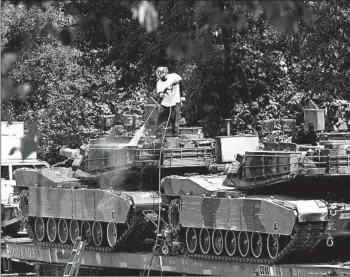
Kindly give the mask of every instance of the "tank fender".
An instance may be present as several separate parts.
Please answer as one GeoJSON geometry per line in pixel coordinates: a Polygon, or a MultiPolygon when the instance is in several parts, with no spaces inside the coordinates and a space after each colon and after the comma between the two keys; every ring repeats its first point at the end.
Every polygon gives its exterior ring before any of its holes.
{"type": "Polygon", "coordinates": [[[25,169],[21,168],[16,170],[16,186],[28,187],[32,186],[49,187],[56,187],[60,186],[66,188],[77,187],[81,187],[81,184],[79,180],[75,178],[69,177],[70,171],[63,168],[59,168],[29,169],[25,169]]]}
{"type": "Polygon", "coordinates": [[[313,221],[324,222],[329,220],[328,208],[325,202],[320,200],[299,200],[297,201],[287,201],[289,202],[293,205],[294,205],[296,210],[298,214],[298,218],[299,222],[313,221]]]}
{"type": "Polygon", "coordinates": [[[216,191],[221,190],[231,190],[233,189],[223,185],[223,181],[224,181],[226,177],[221,175],[210,175],[206,176],[185,176],[187,177],[179,176],[168,176],[162,179],[162,187],[164,191],[164,194],[169,195],[178,196],[190,194],[199,196],[203,194],[211,194],[216,191]]]}
{"type": "Polygon", "coordinates": [[[19,186],[29,187],[39,183],[39,174],[38,170],[34,169],[25,168],[22,168],[15,170],[14,177],[16,181],[16,185],[19,186]]]}
{"type": "Polygon", "coordinates": [[[164,192],[166,194],[172,195],[174,194],[174,190],[173,192],[171,185],[170,180],[169,178],[163,178],[161,181],[160,187],[161,187],[162,192],[164,192]]]}

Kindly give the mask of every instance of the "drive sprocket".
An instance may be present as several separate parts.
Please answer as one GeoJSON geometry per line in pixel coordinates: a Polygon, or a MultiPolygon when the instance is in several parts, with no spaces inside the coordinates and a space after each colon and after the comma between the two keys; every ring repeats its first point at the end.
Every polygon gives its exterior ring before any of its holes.
{"type": "Polygon", "coordinates": [[[21,220],[21,224],[22,228],[27,229],[28,218],[29,208],[29,193],[27,189],[23,190],[22,190],[19,197],[19,207],[17,217],[21,220]]]}

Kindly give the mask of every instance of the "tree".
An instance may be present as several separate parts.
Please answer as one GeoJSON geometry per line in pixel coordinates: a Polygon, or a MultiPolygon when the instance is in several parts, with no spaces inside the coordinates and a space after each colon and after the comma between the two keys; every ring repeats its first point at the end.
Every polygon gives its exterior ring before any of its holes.
{"type": "Polygon", "coordinates": [[[2,110],[16,120],[37,121],[39,133],[39,157],[56,163],[60,158],[55,154],[61,145],[77,147],[87,139],[101,135],[100,115],[104,113],[129,112],[141,115],[144,101],[155,86],[154,70],[159,62],[166,62],[182,76],[187,99],[183,111],[189,123],[194,125],[201,124],[210,135],[223,134],[223,119],[232,118],[234,132],[253,132],[257,121],[268,118],[291,117],[302,118],[301,101],[309,96],[323,102],[331,93],[340,97],[346,97],[349,86],[348,54],[349,4],[345,1],[302,2],[298,1],[227,1],[222,0],[204,1],[102,1],[65,1],[57,2],[37,1],[37,5],[29,5],[29,1],[24,1],[26,6],[17,5],[18,1],[5,2],[2,11],[2,46],[5,50],[2,62],[2,110]]]}

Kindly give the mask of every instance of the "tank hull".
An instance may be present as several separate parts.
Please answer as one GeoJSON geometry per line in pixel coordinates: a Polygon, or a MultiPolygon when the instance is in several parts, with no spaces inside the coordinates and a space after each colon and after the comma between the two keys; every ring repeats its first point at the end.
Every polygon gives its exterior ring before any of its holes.
{"type": "MultiPolygon", "coordinates": [[[[328,237],[325,233],[328,220],[328,209],[325,203],[316,200],[300,201],[283,201],[276,199],[248,198],[218,198],[194,196],[180,196],[179,201],[179,219],[173,221],[172,231],[181,238],[190,257],[208,257],[209,259],[217,257],[241,257],[242,261],[276,263],[296,252],[302,253],[313,250],[319,243],[328,237]],[[177,221],[178,225],[174,226],[177,221]]],[[[170,208],[170,213],[173,213],[174,208],[170,208]]]]}
{"type": "Polygon", "coordinates": [[[205,228],[214,229],[252,232],[269,233],[281,235],[291,235],[297,220],[301,222],[325,222],[328,217],[328,211],[325,205],[319,207],[315,201],[309,201],[306,203],[299,202],[289,203],[275,203],[278,201],[264,199],[252,198],[242,198],[232,199],[190,196],[181,196],[181,207],[180,220],[183,227],[205,228]],[[297,214],[297,206],[302,204],[307,204],[308,208],[303,209],[315,210],[312,214],[310,213],[297,214]]]}
{"type": "Polygon", "coordinates": [[[72,247],[78,236],[83,236],[88,242],[89,247],[103,247],[107,251],[116,250],[127,243],[133,236],[137,239],[131,241],[132,246],[136,241],[141,241],[148,235],[146,222],[143,215],[144,211],[158,209],[161,199],[156,192],[136,192],[118,191],[110,189],[86,188],[85,181],[71,177],[72,171],[68,169],[46,169],[34,170],[19,169],[16,173],[17,180],[27,189],[21,200],[21,212],[26,215],[23,219],[27,227],[29,236],[37,243],[49,243],[53,246],[59,243],[67,247],[72,247]]]}
{"type": "Polygon", "coordinates": [[[72,189],[37,187],[29,187],[28,216],[28,233],[35,243],[44,244],[48,244],[54,247],[58,244],[71,248],[79,235],[87,240],[89,249],[96,247],[105,251],[113,251],[121,249],[121,247],[133,245],[143,241],[150,234],[148,229],[147,222],[144,220],[143,211],[155,210],[159,207],[160,198],[157,193],[149,192],[142,193],[134,192],[119,192],[96,189],[72,189]]]}
{"type": "MultiPolygon", "coordinates": [[[[170,228],[174,234],[179,235],[191,257],[218,256],[237,256],[246,261],[252,259],[257,262],[278,262],[293,255],[298,252],[303,253],[314,250],[320,243],[327,243],[328,246],[332,246],[335,238],[349,237],[349,205],[325,201],[319,198],[301,200],[298,196],[298,188],[295,186],[295,196],[281,195],[274,195],[272,185],[268,194],[262,187],[259,192],[266,192],[258,194],[256,190],[239,190],[234,187],[224,186],[219,182],[225,177],[212,175],[214,176],[193,176],[189,177],[171,176],[163,179],[162,184],[164,194],[173,199],[170,203],[169,207],[170,228]]],[[[282,188],[281,184],[275,184],[275,186],[282,188]]],[[[284,185],[289,185],[285,181],[284,185]]]]}

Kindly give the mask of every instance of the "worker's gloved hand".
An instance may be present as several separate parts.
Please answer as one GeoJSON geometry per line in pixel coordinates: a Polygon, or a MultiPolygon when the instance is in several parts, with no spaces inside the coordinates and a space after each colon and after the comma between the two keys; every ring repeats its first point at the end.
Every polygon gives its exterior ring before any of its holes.
{"type": "Polygon", "coordinates": [[[166,94],[170,95],[170,94],[172,90],[172,86],[168,86],[170,87],[165,88],[163,93],[166,94]]]}
{"type": "Polygon", "coordinates": [[[165,97],[164,96],[164,93],[160,93],[159,96],[161,98],[165,97]]]}

